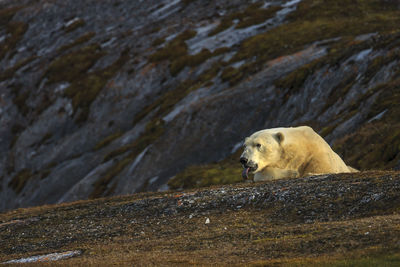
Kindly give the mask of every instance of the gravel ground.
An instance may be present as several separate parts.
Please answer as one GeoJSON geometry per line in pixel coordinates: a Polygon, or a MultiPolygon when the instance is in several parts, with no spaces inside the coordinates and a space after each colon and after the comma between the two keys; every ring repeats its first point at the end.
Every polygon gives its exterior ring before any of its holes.
{"type": "Polygon", "coordinates": [[[310,257],[338,257],[347,253],[363,256],[372,249],[381,256],[383,250],[390,254],[400,247],[400,172],[364,172],[348,174],[336,174],[261,183],[245,183],[206,188],[195,191],[146,193],[128,196],[22,209],[0,214],[0,262],[31,256],[73,250],[82,251],[79,256],[58,262],[58,264],[103,264],[108,261],[118,264],[134,263],[138,265],[211,264],[227,264],[241,263],[254,264],[310,257]]]}

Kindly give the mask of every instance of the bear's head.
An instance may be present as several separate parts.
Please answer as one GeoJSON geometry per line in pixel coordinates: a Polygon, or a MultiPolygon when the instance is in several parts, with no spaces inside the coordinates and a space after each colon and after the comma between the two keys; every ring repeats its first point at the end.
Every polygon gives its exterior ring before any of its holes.
{"type": "Polygon", "coordinates": [[[245,139],[244,146],[244,150],[240,158],[240,163],[244,166],[243,178],[247,178],[248,172],[256,173],[263,170],[266,167],[275,167],[279,161],[282,155],[282,143],[284,140],[284,135],[280,132],[272,133],[266,130],[264,130],[255,133],[245,139]]]}

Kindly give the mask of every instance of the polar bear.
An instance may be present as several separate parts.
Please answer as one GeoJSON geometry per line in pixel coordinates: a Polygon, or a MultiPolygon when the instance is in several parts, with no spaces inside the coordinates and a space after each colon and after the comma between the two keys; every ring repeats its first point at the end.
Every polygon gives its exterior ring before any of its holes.
{"type": "Polygon", "coordinates": [[[311,128],[307,126],[299,126],[301,127],[279,128],[267,129],[256,132],[244,140],[244,150],[240,158],[240,161],[244,168],[242,177],[247,179],[249,171],[254,173],[254,181],[261,181],[292,177],[293,178],[319,174],[334,173],[356,172],[357,170],[347,166],[341,158],[334,152],[326,141],[311,128]]]}

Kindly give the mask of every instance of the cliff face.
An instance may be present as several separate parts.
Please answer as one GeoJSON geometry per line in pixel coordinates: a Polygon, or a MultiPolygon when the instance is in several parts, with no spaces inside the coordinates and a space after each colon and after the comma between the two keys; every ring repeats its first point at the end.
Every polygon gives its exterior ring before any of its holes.
{"type": "Polygon", "coordinates": [[[26,206],[132,193],[140,191],[166,189],[168,180],[171,187],[199,186],[205,178],[200,176],[189,186],[182,181],[192,169],[215,170],[214,176],[221,176],[221,170],[230,169],[226,183],[236,179],[241,166],[231,163],[243,138],[258,129],[281,126],[310,125],[330,142],[347,163],[357,168],[400,168],[399,96],[399,35],[400,11],[398,1],[368,0],[358,2],[342,0],[336,2],[303,0],[285,1],[204,1],[76,1],[0,1],[0,126],[0,210],[26,206]]]}

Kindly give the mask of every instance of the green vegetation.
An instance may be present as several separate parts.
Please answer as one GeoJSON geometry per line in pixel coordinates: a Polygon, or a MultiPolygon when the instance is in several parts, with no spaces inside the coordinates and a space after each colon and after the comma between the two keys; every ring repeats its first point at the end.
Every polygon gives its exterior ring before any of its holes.
{"type": "Polygon", "coordinates": [[[238,183],[243,181],[241,174],[241,170],[239,160],[238,160],[242,151],[238,150],[237,152],[231,155],[225,159],[216,163],[207,164],[195,166],[190,166],[185,169],[174,177],[168,182],[168,186],[172,189],[179,189],[196,188],[210,186],[210,185],[238,183]]]}
{"type": "Polygon", "coordinates": [[[261,8],[263,4],[262,2],[258,2],[250,5],[244,11],[236,16],[237,17],[235,18],[240,20],[238,24],[237,23],[236,28],[245,28],[254,25],[262,23],[271,18],[276,14],[276,12],[280,10],[282,8],[279,6],[271,6],[265,9],[261,8]]]}
{"type": "Polygon", "coordinates": [[[187,46],[185,41],[194,37],[197,33],[191,30],[186,30],[171,41],[163,47],[150,56],[149,60],[152,62],[159,62],[165,60],[170,60],[170,71],[173,76],[177,75],[187,64],[192,64],[192,66],[196,65],[204,61],[208,58],[210,52],[202,51],[199,55],[195,56],[187,56],[187,46]]]}
{"type": "MultiPolygon", "coordinates": [[[[133,121],[133,125],[137,123],[154,110],[158,110],[153,114],[153,118],[147,125],[145,130],[138,139],[131,143],[112,151],[105,156],[104,161],[107,161],[115,157],[130,151],[130,154],[109,170],[107,175],[101,178],[96,184],[94,192],[92,195],[93,198],[101,196],[105,191],[112,178],[118,174],[128,164],[132,161],[149,145],[161,136],[164,132],[164,126],[161,118],[170,112],[175,105],[189,93],[203,86],[210,86],[210,80],[216,76],[221,68],[220,63],[215,63],[211,68],[205,71],[195,80],[188,79],[172,90],[167,92],[156,100],[151,104],[143,109],[140,113],[136,115],[133,121]]],[[[221,53],[226,50],[222,48],[213,53],[221,53]]]]}
{"type": "Polygon", "coordinates": [[[40,179],[42,180],[48,177],[48,176],[51,172],[51,171],[50,169],[46,169],[42,171],[40,175],[40,179]]]}
{"type": "Polygon", "coordinates": [[[204,62],[210,58],[214,57],[227,52],[229,51],[229,48],[223,47],[224,48],[219,48],[214,51],[215,52],[211,52],[207,49],[204,49],[197,54],[193,55],[186,55],[179,58],[173,61],[170,65],[170,70],[172,75],[175,76],[186,66],[193,67],[197,66],[204,62]]]}
{"type": "Polygon", "coordinates": [[[102,196],[107,195],[107,191],[108,185],[116,175],[117,175],[129,164],[149,145],[153,142],[164,133],[164,126],[162,120],[153,120],[147,124],[145,131],[141,135],[141,136],[131,143],[115,150],[106,155],[104,161],[107,161],[117,156],[129,151],[130,153],[122,159],[117,163],[112,166],[107,170],[106,174],[97,180],[94,185],[94,189],[88,198],[97,198],[102,196]]]}
{"type": "Polygon", "coordinates": [[[72,42],[64,45],[59,48],[58,47],[58,52],[63,52],[75,46],[86,43],[87,42],[92,39],[95,35],[95,33],[93,32],[88,32],[82,35],[72,42]]]}
{"type": "MultiPolygon", "coordinates": [[[[73,100],[72,101],[75,113],[80,107],[80,114],[76,119],[76,123],[85,122],[89,113],[90,105],[94,100],[103,87],[107,84],[108,80],[114,76],[119,70],[129,59],[128,50],[124,51],[116,61],[106,68],[98,70],[92,72],[88,72],[91,67],[96,63],[98,59],[105,55],[98,44],[92,44],[57,58],[50,64],[45,74],[48,78],[48,83],[54,83],[64,81],[70,82],[71,84],[65,91],[65,95],[73,100]]],[[[88,36],[87,34],[86,37],[80,40],[86,39],[88,36]]]]}
{"type": "Polygon", "coordinates": [[[22,190],[28,181],[32,176],[32,174],[31,170],[25,169],[23,169],[13,177],[13,178],[8,184],[8,186],[12,188],[15,192],[17,194],[19,194],[22,190]]]}
{"type": "MultiPolygon", "coordinates": [[[[289,89],[285,97],[286,101],[293,93],[299,92],[308,76],[313,74],[317,70],[326,65],[330,65],[333,66],[339,62],[350,57],[360,51],[367,49],[384,49],[388,50],[392,49],[393,42],[399,37],[399,33],[395,32],[379,36],[379,41],[354,41],[350,38],[345,38],[331,46],[327,55],[299,68],[280,79],[275,81],[275,87],[289,89]]],[[[356,82],[356,79],[359,73],[349,73],[349,75],[344,77],[342,81],[333,89],[326,102],[322,112],[326,111],[330,107],[335,103],[342,101],[341,97],[349,91],[356,82]]],[[[364,75],[363,83],[367,84],[383,66],[394,62],[400,58],[398,50],[391,50],[387,55],[375,58],[370,64],[364,75]]],[[[329,134],[336,126],[325,127],[324,134],[329,134]]],[[[343,119],[352,114],[351,112],[346,114],[343,119]]],[[[354,106],[352,111],[356,111],[358,106],[354,106]]],[[[372,91],[365,96],[370,96],[372,91]]]]}
{"type": "Polygon", "coordinates": [[[1,43],[0,44],[0,60],[3,59],[8,52],[12,52],[15,48],[16,44],[21,40],[28,28],[28,25],[23,22],[18,22],[10,21],[6,26],[6,32],[9,36],[1,43]]]}
{"type": "Polygon", "coordinates": [[[165,38],[164,37],[160,37],[156,39],[155,39],[152,44],[152,46],[158,46],[164,43],[165,42],[165,38]]]}
{"type": "Polygon", "coordinates": [[[0,73],[0,81],[5,81],[3,80],[10,79],[14,75],[17,70],[28,64],[37,58],[37,56],[33,56],[26,58],[17,62],[14,66],[7,69],[4,72],[0,73]]]}
{"type": "MultiPolygon", "coordinates": [[[[150,113],[153,110],[157,109],[156,114],[155,112],[154,117],[159,118],[169,113],[172,108],[182,99],[191,92],[197,89],[210,79],[212,75],[215,75],[215,73],[211,74],[210,72],[206,71],[195,81],[191,80],[187,80],[183,82],[178,86],[174,89],[167,92],[160,97],[151,104],[144,108],[143,108],[141,112],[136,115],[133,121],[133,125],[137,123],[150,113]]],[[[214,71],[216,69],[212,68],[210,70],[214,71]]]]}
{"type": "Polygon", "coordinates": [[[5,27],[14,16],[16,13],[17,12],[23,8],[25,7],[23,6],[15,6],[17,7],[5,8],[0,10],[0,28],[3,27],[5,27]]]}
{"type": "Polygon", "coordinates": [[[274,83],[276,87],[281,88],[285,88],[289,89],[292,93],[298,92],[303,85],[309,75],[313,74],[314,72],[320,65],[318,60],[312,62],[302,66],[289,74],[286,76],[278,80],[274,83]]]}
{"type": "Polygon", "coordinates": [[[179,85],[173,90],[167,92],[152,103],[135,116],[133,123],[134,125],[140,121],[152,111],[156,110],[151,121],[147,125],[145,131],[133,142],[108,153],[104,158],[104,162],[128,152],[131,152],[108,170],[106,174],[95,183],[95,188],[90,197],[94,198],[102,196],[106,191],[108,185],[116,175],[122,171],[126,165],[133,161],[145,148],[159,138],[164,132],[164,123],[161,118],[170,112],[175,105],[188,94],[202,86],[209,85],[211,79],[215,77],[221,68],[220,64],[216,63],[209,69],[205,71],[195,80],[187,80],[179,85]]]}
{"type": "Polygon", "coordinates": [[[26,106],[26,101],[29,97],[30,95],[30,91],[28,90],[21,92],[19,87],[14,87],[15,98],[14,96],[13,101],[13,102],[18,108],[18,109],[23,116],[25,116],[28,114],[29,110],[29,106],[27,104],[26,106]]]}
{"type": "MultiPolygon", "coordinates": [[[[400,116],[400,80],[399,79],[383,84],[379,85],[368,92],[352,106],[349,112],[352,114],[357,111],[359,104],[369,97],[379,92],[379,94],[371,108],[368,118],[373,118],[379,114],[381,118],[370,122],[360,127],[357,131],[342,138],[336,141],[334,145],[334,150],[340,153],[345,158],[349,165],[353,166],[360,169],[387,169],[394,168],[400,160],[400,129],[400,124],[398,120],[400,116]]],[[[343,116],[343,113],[338,116],[343,116]]]]}
{"type": "Polygon", "coordinates": [[[159,62],[165,60],[170,60],[170,70],[172,75],[175,76],[183,68],[185,63],[185,59],[187,55],[187,46],[185,41],[192,38],[196,35],[195,31],[186,30],[171,41],[164,47],[160,49],[150,56],[150,61],[155,62],[159,62]]]}
{"type": "Polygon", "coordinates": [[[66,27],[65,26],[64,31],[68,33],[73,31],[80,27],[83,27],[85,25],[85,21],[82,19],[78,19],[76,20],[66,27]]]}
{"type": "Polygon", "coordinates": [[[50,132],[49,132],[45,134],[38,143],[40,145],[45,143],[45,142],[53,137],[53,134],[50,132]]]}
{"type": "Polygon", "coordinates": [[[159,138],[164,132],[164,123],[161,118],[170,112],[173,107],[177,103],[189,93],[203,85],[215,76],[220,67],[217,63],[207,71],[205,71],[196,81],[188,80],[182,83],[173,90],[167,92],[151,104],[143,109],[140,113],[135,116],[133,124],[137,123],[141,120],[153,110],[157,110],[153,116],[153,119],[148,123],[144,132],[133,142],[108,153],[104,158],[104,162],[127,152],[130,152],[127,156],[108,170],[107,174],[96,182],[94,191],[91,195],[92,199],[102,195],[111,181],[125,166],[131,162],[149,145],[159,138]]]}
{"type": "Polygon", "coordinates": [[[225,68],[221,74],[221,78],[223,82],[225,82],[229,81],[231,85],[238,81],[243,77],[244,73],[242,72],[237,68],[235,68],[230,66],[226,68],[225,68]]]}
{"type": "MultiPolygon", "coordinates": [[[[257,58],[253,65],[248,69],[251,71],[269,60],[285,55],[291,54],[301,50],[306,46],[314,42],[338,37],[342,37],[342,44],[354,45],[344,40],[353,40],[355,36],[366,33],[377,32],[382,34],[397,30],[400,22],[400,10],[393,8],[392,9],[379,1],[373,0],[361,0],[357,1],[341,0],[331,3],[331,1],[325,0],[317,1],[305,0],[300,2],[296,11],[289,15],[289,23],[284,24],[265,33],[257,35],[248,39],[241,43],[238,53],[232,58],[231,63],[251,58],[257,58]],[[345,10],[342,8],[346,6],[345,10]]],[[[292,76],[295,87],[307,76],[299,72],[296,77],[292,76]]],[[[331,54],[339,51],[332,49],[331,54]]]]}
{"type": "Polygon", "coordinates": [[[114,177],[120,173],[128,164],[132,162],[132,158],[131,157],[127,157],[115,164],[108,170],[104,176],[97,180],[94,184],[94,189],[89,196],[89,199],[100,198],[98,197],[104,196],[107,190],[108,185],[114,177]]]}
{"type": "Polygon", "coordinates": [[[395,50],[390,52],[384,56],[376,57],[368,67],[368,68],[365,73],[363,82],[366,84],[371,80],[382,67],[397,60],[400,60],[400,52],[397,50],[395,50]]]}
{"type": "Polygon", "coordinates": [[[218,26],[212,31],[207,35],[212,36],[218,34],[218,33],[223,31],[229,28],[233,25],[233,22],[231,18],[229,17],[223,17],[218,26]]]}
{"type": "Polygon", "coordinates": [[[97,143],[95,147],[94,146],[94,150],[98,150],[106,146],[112,142],[113,141],[119,138],[124,133],[120,132],[116,132],[118,133],[115,133],[106,137],[106,138],[97,143]]]}
{"type": "MultiPolygon", "coordinates": [[[[336,267],[361,267],[376,266],[395,267],[399,265],[400,263],[400,254],[396,253],[391,253],[387,254],[382,252],[382,254],[374,255],[368,255],[364,257],[359,258],[355,258],[336,260],[329,262],[329,266],[336,267]]],[[[322,266],[323,264],[319,265],[322,266]]]]}
{"type": "Polygon", "coordinates": [[[195,1],[196,0],[182,0],[183,5],[185,5],[186,6],[195,1]]]}
{"type": "MultiPolygon", "coordinates": [[[[229,51],[229,48],[224,47],[217,49],[213,52],[209,51],[208,49],[204,49],[197,54],[193,55],[188,55],[188,48],[185,41],[192,38],[196,35],[196,31],[186,30],[171,41],[162,48],[156,51],[154,54],[150,55],[149,60],[152,62],[160,62],[166,60],[170,60],[170,71],[172,76],[176,76],[185,66],[193,67],[197,66],[204,62],[210,58],[220,55],[229,51]]],[[[157,41],[156,39],[157,43],[163,40],[157,41]]]]}
{"type": "Polygon", "coordinates": [[[348,93],[348,92],[353,86],[356,82],[357,77],[359,73],[350,73],[346,75],[348,76],[344,76],[339,84],[334,88],[333,88],[326,101],[321,113],[325,112],[328,108],[332,107],[334,104],[338,104],[343,101],[342,97],[348,93]]]}
{"type": "Polygon", "coordinates": [[[254,25],[262,23],[276,15],[274,14],[282,8],[278,6],[273,6],[266,8],[262,8],[263,2],[258,2],[248,6],[244,11],[238,11],[223,17],[220,23],[214,30],[209,33],[209,36],[212,36],[227,29],[233,25],[233,20],[239,20],[239,21],[235,28],[245,28],[254,25]]]}
{"type": "Polygon", "coordinates": [[[50,63],[45,75],[48,79],[48,83],[55,83],[65,81],[67,81],[71,83],[75,81],[80,80],[87,75],[87,71],[96,63],[98,59],[105,55],[98,44],[92,44],[67,54],[57,57],[54,61],[50,63]]]}
{"type": "Polygon", "coordinates": [[[173,60],[186,55],[187,53],[187,46],[185,42],[187,40],[192,38],[197,35],[196,31],[188,30],[187,30],[182,33],[172,40],[164,47],[152,54],[149,59],[153,62],[157,62],[165,60],[168,60],[173,61],[173,60]]]}
{"type": "Polygon", "coordinates": [[[239,82],[247,75],[254,73],[257,69],[253,67],[255,67],[254,63],[246,63],[237,68],[233,68],[235,67],[230,66],[224,69],[221,75],[221,78],[223,82],[229,82],[229,86],[233,86],[239,82]]]}

